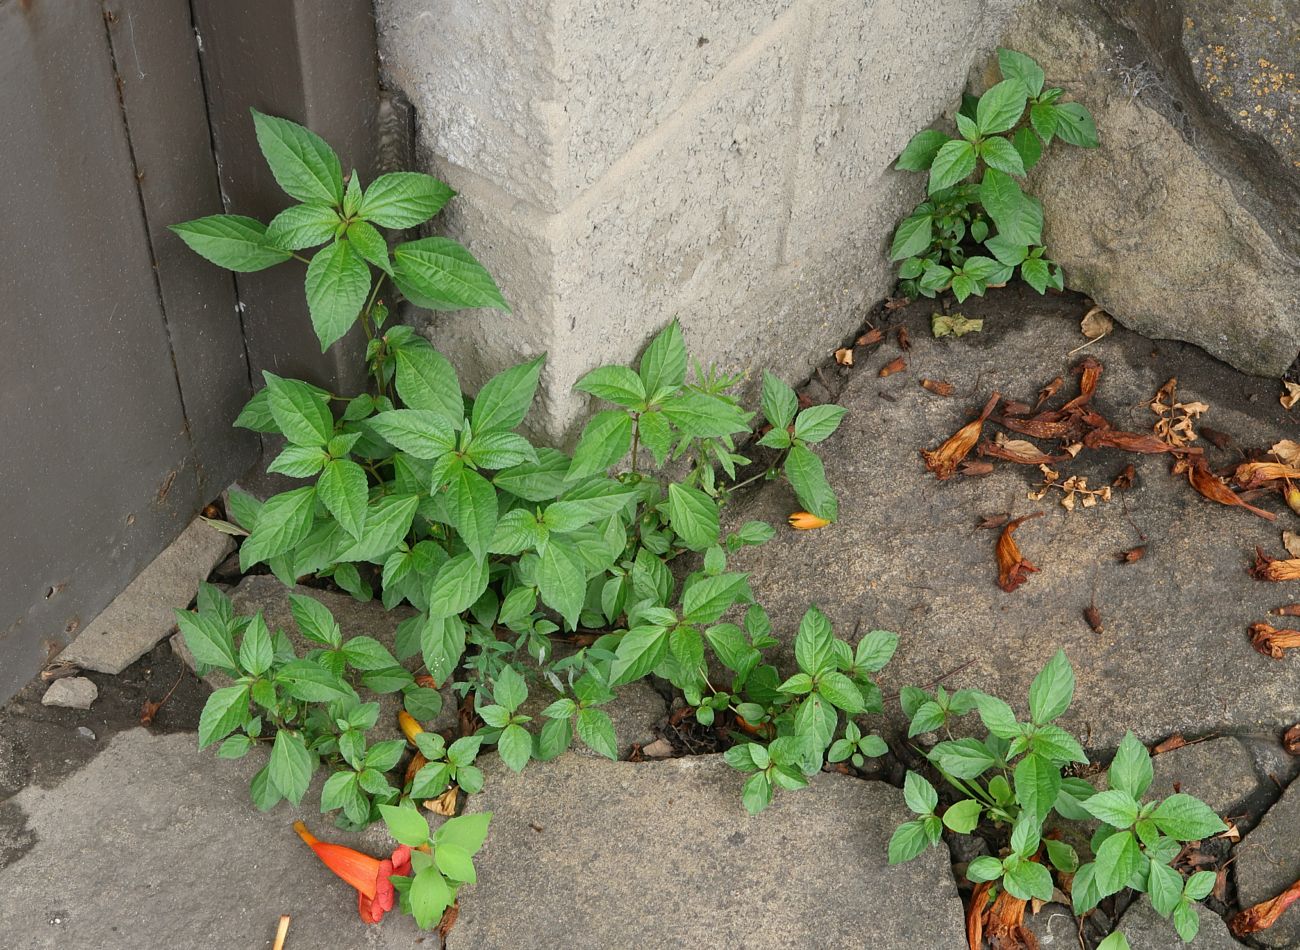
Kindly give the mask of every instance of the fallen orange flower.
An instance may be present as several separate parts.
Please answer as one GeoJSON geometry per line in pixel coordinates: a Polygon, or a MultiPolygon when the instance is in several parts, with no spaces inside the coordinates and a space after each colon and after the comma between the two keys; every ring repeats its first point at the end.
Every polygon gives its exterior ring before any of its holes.
{"type": "Polygon", "coordinates": [[[1273,581],[1300,580],[1300,559],[1290,559],[1282,560],[1271,557],[1256,547],[1256,562],[1249,570],[1250,575],[1259,580],[1273,581]]]}
{"type": "Polygon", "coordinates": [[[1283,495],[1287,504],[1296,514],[1300,515],[1300,487],[1288,480],[1285,484],[1283,491],[1283,495]]]}
{"type": "Polygon", "coordinates": [[[407,711],[403,710],[398,713],[397,718],[398,724],[400,729],[407,739],[412,745],[416,745],[416,736],[426,731],[407,711]]]}
{"type": "Polygon", "coordinates": [[[805,511],[799,511],[790,515],[787,522],[794,528],[798,530],[811,530],[823,527],[831,523],[828,519],[824,519],[805,511]]]}
{"type": "Polygon", "coordinates": [[[1255,650],[1274,659],[1283,659],[1285,649],[1300,648],[1300,631],[1295,630],[1275,628],[1268,623],[1254,623],[1250,628],[1251,643],[1255,650]]]}
{"type": "Polygon", "coordinates": [[[1010,521],[1003,529],[997,542],[996,553],[999,570],[998,584],[1004,591],[1011,592],[1026,580],[1029,573],[1038,572],[1038,568],[1023,557],[1012,535],[1022,522],[1041,516],[1041,512],[1010,521]]]}
{"type": "Polygon", "coordinates": [[[1269,928],[1277,921],[1290,905],[1300,899],[1300,879],[1276,897],[1256,904],[1238,913],[1230,922],[1230,928],[1233,934],[1239,937],[1269,928]]]}
{"type": "Polygon", "coordinates": [[[1244,490],[1254,489],[1262,486],[1271,481],[1294,478],[1300,478],[1300,469],[1277,462],[1246,462],[1238,466],[1234,475],[1233,480],[1244,490]]]}
{"type": "Polygon", "coordinates": [[[331,871],[357,890],[359,915],[364,923],[378,923],[396,904],[396,893],[389,877],[409,874],[411,869],[410,848],[401,844],[389,858],[381,860],[345,846],[320,841],[310,834],[303,822],[297,821],[292,825],[299,836],[331,871]]]}
{"type": "Polygon", "coordinates": [[[1197,458],[1188,471],[1189,481],[1195,490],[1206,498],[1224,505],[1241,507],[1269,521],[1276,521],[1276,516],[1272,513],[1249,504],[1228,488],[1220,478],[1210,471],[1204,459],[1197,458]]]}
{"type": "Polygon", "coordinates": [[[994,392],[977,419],[964,426],[948,439],[936,451],[922,450],[921,454],[928,469],[934,473],[939,480],[946,480],[953,475],[958,465],[969,453],[979,439],[983,425],[1001,398],[999,392],[994,392]]]}

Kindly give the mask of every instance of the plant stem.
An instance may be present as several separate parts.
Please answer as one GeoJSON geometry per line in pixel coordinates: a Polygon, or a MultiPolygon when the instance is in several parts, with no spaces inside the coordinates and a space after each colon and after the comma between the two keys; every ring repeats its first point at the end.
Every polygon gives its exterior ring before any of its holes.
{"type": "Polygon", "coordinates": [[[638,465],[639,457],[639,448],[640,440],[639,423],[640,413],[633,412],[632,415],[633,428],[631,454],[632,473],[639,474],[639,469],[638,465]]]}

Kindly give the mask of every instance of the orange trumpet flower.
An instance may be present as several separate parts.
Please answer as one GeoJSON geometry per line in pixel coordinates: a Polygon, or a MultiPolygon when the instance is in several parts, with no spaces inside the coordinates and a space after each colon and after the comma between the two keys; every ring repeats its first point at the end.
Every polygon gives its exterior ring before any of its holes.
{"type": "Polygon", "coordinates": [[[409,875],[411,869],[410,848],[403,845],[394,850],[390,858],[380,860],[348,847],[320,841],[310,834],[303,822],[297,821],[292,825],[300,837],[330,870],[358,891],[358,913],[364,923],[377,923],[396,905],[396,893],[389,877],[397,875],[409,875]]]}
{"type": "Polygon", "coordinates": [[[829,520],[821,518],[811,513],[804,511],[799,511],[790,515],[787,522],[794,528],[798,530],[808,530],[817,529],[830,524],[829,520]]]}

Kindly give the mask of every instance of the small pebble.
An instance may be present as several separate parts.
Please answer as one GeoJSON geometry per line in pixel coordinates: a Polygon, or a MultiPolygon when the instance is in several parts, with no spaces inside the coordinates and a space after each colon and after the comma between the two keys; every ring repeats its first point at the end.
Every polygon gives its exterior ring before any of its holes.
{"type": "Polygon", "coordinates": [[[79,737],[92,741],[96,739],[96,735],[90,728],[83,726],[79,726],[77,729],[77,733],[79,737]]]}

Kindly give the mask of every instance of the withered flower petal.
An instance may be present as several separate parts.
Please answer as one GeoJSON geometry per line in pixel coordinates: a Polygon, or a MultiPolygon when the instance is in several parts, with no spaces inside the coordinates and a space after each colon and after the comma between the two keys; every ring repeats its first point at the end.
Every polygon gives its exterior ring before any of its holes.
{"type": "Polygon", "coordinates": [[[1198,458],[1188,471],[1189,480],[1194,489],[1206,498],[1224,505],[1241,507],[1269,521],[1276,521],[1276,516],[1272,513],[1251,505],[1232,492],[1222,480],[1211,472],[1203,459],[1198,458]]]}
{"type": "Polygon", "coordinates": [[[1248,570],[1251,576],[1260,580],[1273,581],[1300,580],[1300,559],[1279,560],[1270,556],[1257,547],[1255,564],[1248,570]]]}
{"type": "Polygon", "coordinates": [[[1254,905],[1240,912],[1231,919],[1230,928],[1233,934],[1240,937],[1266,929],[1272,926],[1293,903],[1300,899],[1300,880],[1297,880],[1279,895],[1273,898],[1254,905]]]}
{"type": "Polygon", "coordinates": [[[984,422],[990,415],[1000,399],[1000,393],[995,391],[986,404],[977,419],[965,425],[935,450],[922,450],[921,454],[928,469],[934,473],[939,480],[946,480],[952,476],[957,466],[969,453],[979,439],[984,422]]]}
{"type": "Polygon", "coordinates": [[[1269,624],[1260,622],[1250,626],[1251,643],[1255,650],[1263,655],[1276,659],[1283,659],[1285,649],[1300,648],[1300,631],[1287,629],[1278,629],[1269,624]]]}
{"type": "Polygon", "coordinates": [[[790,515],[788,519],[788,523],[797,530],[811,530],[820,528],[830,524],[830,520],[824,519],[805,511],[798,511],[790,515]]]}
{"type": "Polygon", "coordinates": [[[1238,466],[1232,480],[1244,490],[1248,490],[1260,487],[1272,481],[1295,478],[1300,480],[1300,469],[1284,464],[1272,462],[1245,462],[1238,466]]]}
{"type": "Polygon", "coordinates": [[[1019,518],[1007,523],[1000,534],[996,548],[996,555],[999,571],[999,587],[1007,592],[1012,592],[1021,584],[1027,580],[1028,574],[1039,571],[1037,567],[1023,557],[1012,535],[1023,522],[1041,516],[1042,512],[1037,513],[1019,518]]]}

